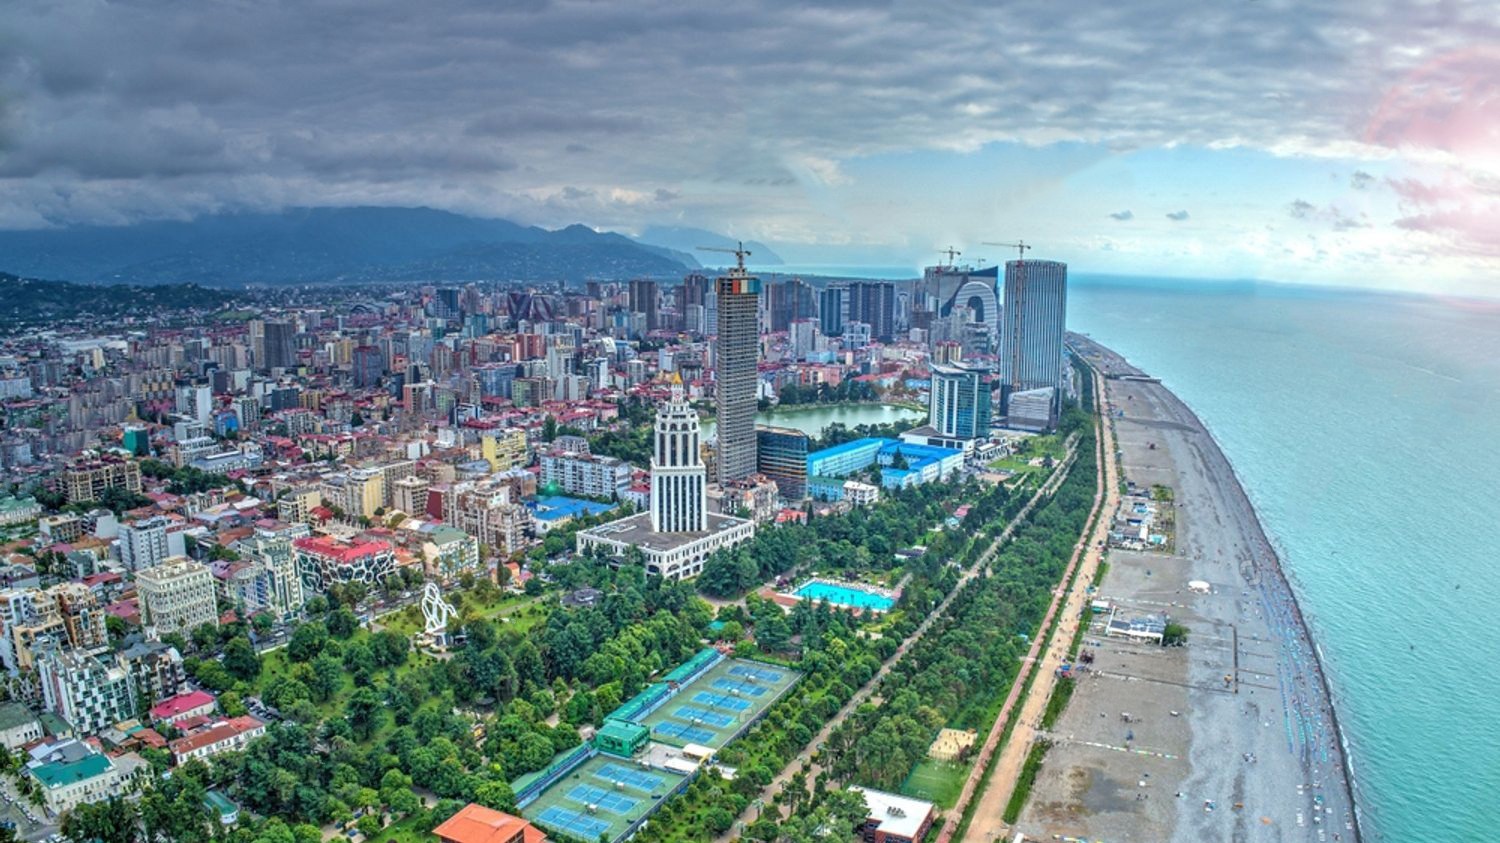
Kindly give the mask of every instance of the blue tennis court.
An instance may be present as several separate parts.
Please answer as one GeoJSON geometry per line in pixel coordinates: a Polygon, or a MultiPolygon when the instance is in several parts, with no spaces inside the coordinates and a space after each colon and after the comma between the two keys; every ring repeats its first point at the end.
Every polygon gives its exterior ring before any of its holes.
{"type": "Polygon", "coordinates": [[[611,823],[587,816],[579,812],[553,805],[548,807],[536,816],[538,821],[567,834],[586,840],[597,840],[600,835],[610,829],[611,823]]]}
{"type": "Polygon", "coordinates": [[[700,721],[716,727],[726,727],[731,725],[735,722],[735,718],[729,715],[684,704],[676,709],[675,716],[685,721],[694,722],[700,721]]]}
{"type": "Polygon", "coordinates": [[[743,712],[751,707],[751,702],[705,691],[699,691],[694,695],[693,700],[713,707],[743,712]]]}
{"type": "Polygon", "coordinates": [[[665,782],[662,777],[609,762],[594,773],[595,777],[601,778],[613,782],[621,782],[642,791],[652,791],[662,786],[665,782]]]}
{"type": "Polygon", "coordinates": [[[581,803],[595,805],[604,810],[617,814],[626,814],[638,804],[639,800],[587,784],[578,784],[567,793],[568,798],[581,803]]]}
{"type": "Polygon", "coordinates": [[[715,739],[716,733],[699,727],[681,723],[674,720],[665,720],[655,725],[652,731],[665,736],[679,738],[687,742],[703,744],[715,739]]]}
{"type": "Polygon", "coordinates": [[[779,671],[742,664],[733,664],[728,669],[728,674],[736,676],[752,677],[757,680],[766,682],[777,683],[782,682],[783,674],[779,671]]]}
{"type": "Polygon", "coordinates": [[[713,681],[713,687],[723,690],[758,697],[763,695],[766,691],[765,687],[745,682],[741,682],[720,677],[713,681]]]}

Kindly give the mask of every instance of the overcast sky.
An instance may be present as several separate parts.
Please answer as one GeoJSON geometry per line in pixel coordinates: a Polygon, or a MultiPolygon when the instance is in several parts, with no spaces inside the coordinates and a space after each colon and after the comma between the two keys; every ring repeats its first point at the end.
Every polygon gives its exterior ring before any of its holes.
{"type": "Polygon", "coordinates": [[[415,1],[8,0],[0,23],[0,228],[119,221],[293,205],[419,204],[555,227],[575,222],[632,233],[650,224],[691,225],[770,242],[795,262],[922,265],[951,243],[971,257],[1006,258],[980,242],[1023,238],[1081,270],[1322,282],[1494,295],[1500,288],[1500,3],[1113,0],[1107,3],[773,3],[415,1]]]}

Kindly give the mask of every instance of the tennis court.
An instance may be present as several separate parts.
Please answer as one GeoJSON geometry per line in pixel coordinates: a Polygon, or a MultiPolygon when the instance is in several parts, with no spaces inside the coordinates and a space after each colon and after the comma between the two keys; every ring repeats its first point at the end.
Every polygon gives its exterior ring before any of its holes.
{"type": "Polygon", "coordinates": [[[585,761],[546,789],[521,811],[525,817],[554,831],[592,843],[604,835],[611,841],[619,841],[635,823],[650,813],[683,782],[684,776],[667,770],[652,768],[635,769],[631,763],[603,755],[597,755],[585,761]]]}
{"type": "Polygon", "coordinates": [[[801,677],[796,671],[752,661],[729,658],[716,663],[677,691],[676,698],[646,717],[642,722],[651,730],[653,739],[672,745],[699,744],[714,749],[721,748],[755,721],[801,677]]]}
{"type": "Polygon", "coordinates": [[[689,705],[684,705],[677,708],[675,712],[676,718],[689,722],[704,722],[716,727],[724,727],[732,725],[735,721],[735,717],[725,714],[704,709],[689,705]]]}
{"type": "Polygon", "coordinates": [[[723,677],[713,680],[713,688],[738,694],[759,697],[766,693],[766,686],[753,684],[749,682],[738,681],[723,677]]]}
{"type": "Polygon", "coordinates": [[[707,691],[699,691],[694,695],[693,700],[715,708],[742,712],[750,709],[753,705],[750,701],[739,699],[721,694],[717,694],[707,691]]]}
{"type": "Polygon", "coordinates": [[[619,782],[643,792],[652,792],[660,788],[664,783],[663,779],[657,775],[639,770],[628,768],[615,763],[608,763],[594,773],[595,777],[603,779],[612,783],[619,782]]]}
{"type": "Polygon", "coordinates": [[[716,732],[697,726],[691,725],[668,719],[658,723],[652,727],[652,734],[677,739],[683,744],[690,743],[709,745],[717,736],[716,732]]]}
{"type": "Polygon", "coordinates": [[[573,801],[595,806],[611,813],[623,815],[628,813],[638,804],[639,800],[606,790],[597,786],[586,784],[577,784],[566,795],[573,801]]]}
{"type": "Polygon", "coordinates": [[[585,840],[597,840],[599,835],[610,830],[611,823],[588,816],[580,812],[556,806],[550,806],[535,816],[535,820],[563,833],[585,840]]]}
{"type": "Polygon", "coordinates": [[[732,676],[751,677],[762,682],[779,683],[783,678],[783,673],[779,671],[745,664],[733,664],[728,670],[728,674],[732,676]]]}

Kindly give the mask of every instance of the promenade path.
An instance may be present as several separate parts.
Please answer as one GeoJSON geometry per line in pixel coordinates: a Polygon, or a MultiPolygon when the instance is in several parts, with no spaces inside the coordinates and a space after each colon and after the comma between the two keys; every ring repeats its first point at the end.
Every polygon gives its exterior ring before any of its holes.
{"type": "MultiPolygon", "coordinates": [[[[807,787],[811,787],[822,767],[811,760],[817,749],[825,743],[834,728],[843,722],[858,706],[869,700],[891,669],[925,634],[935,620],[943,615],[961,589],[989,563],[995,553],[1012,535],[1014,531],[1039,503],[1056,491],[1071,469],[1076,457],[1076,438],[1069,441],[1067,455],[1062,463],[977,560],[963,572],[957,584],[941,602],[898,647],[891,657],[883,663],[872,678],[859,689],[850,699],[761,792],[758,799],[752,801],[730,829],[716,838],[716,843],[727,843],[737,838],[744,827],[760,817],[760,812],[771,805],[772,797],[784,790],[799,771],[806,772],[807,787]]],[[[777,816],[786,819],[785,808],[777,809],[777,816]]]]}
{"type": "MultiPolygon", "coordinates": [[[[950,816],[960,818],[975,794],[1030,674],[1036,677],[1025,696],[1009,741],[1002,748],[985,789],[979,793],[974,813],[963,839],[967,843],[988,843],[1002,838],[1009,830],[1001,819],[1040,725],[1042,714],[1056,682],[1056,668],[1065,661],[1092,582],[1100,562],[1111,518],[1119,503],[1119,483],[1114,436],[1104,399],[1105,392],[1102,378],[1094,371],[1095,396],[1101,410],[1096,449],[1097,463],[1105,469],[1097,477],[1095,498],[1090,520],[1095,527],[1076,547],[1040,629],[1047,630],[1060,610],[1062,620],[1049,640],[1040,635],[1032,646],[989,733],[950,816]]],[[[947,822],[938,838],[938,843],[951,843],[959,823],[947,822]]]]}

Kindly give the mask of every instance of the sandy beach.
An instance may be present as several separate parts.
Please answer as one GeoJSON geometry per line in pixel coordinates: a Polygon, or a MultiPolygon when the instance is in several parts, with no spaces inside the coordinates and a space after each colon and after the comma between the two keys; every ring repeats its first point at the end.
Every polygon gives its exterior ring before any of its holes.
{"type": "Polygon", "coordinates": [[[1169,550],[1109,550],[1109,570],[1099,595],[1125,614],[1163,613],[1189,629],[1188,646],[1168,649],[1104,636],[1098,623],[1085,644],[1096,660],[1079,681],[1071,705],[1046,736],[1053,744],[1016,829],[1030,839],[1079,838],[1106,843],[1129,841],[1348,841],[1360,839],[1344,757],[1322,667],[1277,558],[1231,466],[1198,418],[1173,394],[1110,351],[1074,335],[1075,346],[1108,377],[1104,398],[1114,428],[1124,480],[1146,491],[1157,485],[1171,490],[1174,527],[1169,550]],[[1188,589],[1194,579],[1209,583],[1206,594],[1188,589]]]}

